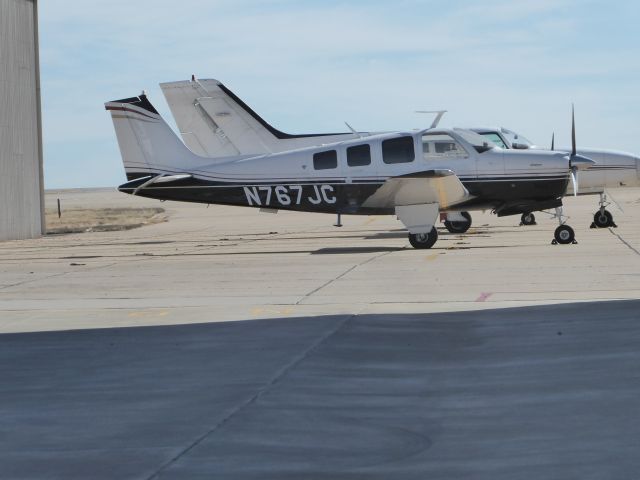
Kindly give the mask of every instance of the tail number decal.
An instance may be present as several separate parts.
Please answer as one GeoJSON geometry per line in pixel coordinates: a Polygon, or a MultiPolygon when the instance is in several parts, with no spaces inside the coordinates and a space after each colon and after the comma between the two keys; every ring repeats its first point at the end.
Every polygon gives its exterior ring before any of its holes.
{"type": "Polygon", "coordinates": [[[304,202],[308,202],[314,205],[318,205],[322,203],[331,204],[335,204],[337,200],[335,194],[334,189],[332,185],[322,184],[324,185],[313,185],[312,191],[310,195],[304,195],[302,185],[255,186],[251,187],[243,187],[246,198],[249,206],[267,206],[272,205],[272,199],[276,203],[283,206],[295,205],[299,205],[304,202]]]}

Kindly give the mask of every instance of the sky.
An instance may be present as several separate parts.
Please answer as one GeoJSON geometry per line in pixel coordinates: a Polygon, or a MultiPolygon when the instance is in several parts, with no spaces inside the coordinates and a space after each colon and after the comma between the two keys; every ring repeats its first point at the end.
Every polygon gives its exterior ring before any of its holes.
{"type": "Polygon", "coordinates": [[[396,0],[392,1],[275,0],[271,1],[206,0],[49,0],[39,3],[41,77],[46,188],[115,187],[126,180],[111,120],[103,105],[106,101],[133,96],[145,90],[156,109],[176,129],[158,83],[199,77],[219,79],[275,127],[290,133],[346,131],[345,121],[360,131],[385,131],[427,127],[433,118],[413,112],[420,110],[448,109],[442,127],[503,126],[517,131],[540,145],[548,145],[554,131],[557,145],[570,145],[571,103],[575,103],[578,147],[611,148],[640,154],[640,1],[523,0],[443,1],[396,0]]]}

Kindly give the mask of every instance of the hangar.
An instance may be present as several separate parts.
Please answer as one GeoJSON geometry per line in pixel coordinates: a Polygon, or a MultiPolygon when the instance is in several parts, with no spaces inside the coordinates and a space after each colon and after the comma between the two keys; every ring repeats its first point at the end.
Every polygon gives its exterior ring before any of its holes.
{"type": "Polygon", "coordinates": [[[0,106],[0,191],[0,240],[12,240],[38,237],[44,233],[43,157],[42,148],[39,67],[37,0],[1,0],[0,5],[0,106]]]}

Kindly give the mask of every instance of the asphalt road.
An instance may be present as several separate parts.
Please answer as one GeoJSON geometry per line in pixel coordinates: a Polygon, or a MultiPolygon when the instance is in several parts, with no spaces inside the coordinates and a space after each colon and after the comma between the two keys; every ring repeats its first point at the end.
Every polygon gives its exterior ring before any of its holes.
{"type": "Polygon", "coordinates": [[[436,314],[366,314],[183,325],[10,334],[0,335],[0,478],[44,478],[77,479],[171,478],[298,479],[302,478],[529,479],[533,478],[630,479],[640,470],[640,301],[617,301],[436,314]]]}

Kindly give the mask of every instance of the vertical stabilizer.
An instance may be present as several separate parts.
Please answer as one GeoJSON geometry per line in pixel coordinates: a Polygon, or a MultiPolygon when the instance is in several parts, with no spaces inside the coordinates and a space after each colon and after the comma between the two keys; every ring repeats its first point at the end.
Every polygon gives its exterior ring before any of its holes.
{"type": "Polygon", "coordinates": [[[126,173],[129,180],[143,176],[154,174],[179,173],[190,167],[206,163],[206,159],[199,157],[190,151],[180,140],[162,118],[144,94],[140,96],[108,102],[104,106],[111,114],[126,173]]]}
{"type": "Polygon", "coordinates": [[[160,84],[177,124],[183,139],[191,150],[199,154],[214,157],[242,154],[267,154],[339,141],[364,135],[349,133],[312,134],[290,134],[280,131],[269,124],[238,97],[220,82],[212,79],[202,80],[194,79],[190,81],[180,81],[160,84]]]}

